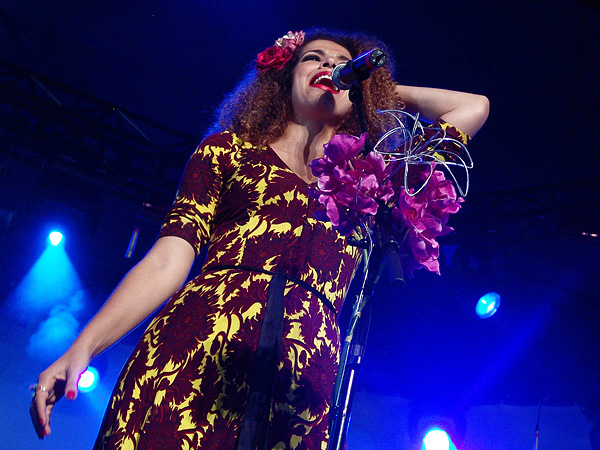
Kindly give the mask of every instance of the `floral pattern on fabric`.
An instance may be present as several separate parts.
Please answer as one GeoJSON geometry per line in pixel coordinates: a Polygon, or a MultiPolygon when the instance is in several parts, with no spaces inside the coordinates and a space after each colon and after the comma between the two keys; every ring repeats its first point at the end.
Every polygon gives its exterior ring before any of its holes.
{"type": "MultiPolygon", "coordinates": [[[[230,449],[235,449],[248,391],[247,377],[251,370],[263,318],[271,275],[244,270],[216,268],[225,265],[249,266],[271,271],[277,270],[307,283],[326,297],[339,312],[360,259],[359,252],[327,224],[313,219],[314,212],[321,207],[309,194],[309,186],[292,172],[270,148],[257,148],[230,133],[222,133],[208,137],[191,156],[183,176],[175,202],[167,215],[159,236],[177,236],[189,242],[197,252],[208,242],[208,256],[202,273],[179,290],[151,323],[125,366],[114,391],[95,446],[95,450],[230,449]]],[[[270,420],[269,449],[324,450],[327,445],[328,411],[338,363],[340,345],[337,318],[315,295],[289,280],[284,291],[285,307],[281,350],[274,384],[270,420]]]]}

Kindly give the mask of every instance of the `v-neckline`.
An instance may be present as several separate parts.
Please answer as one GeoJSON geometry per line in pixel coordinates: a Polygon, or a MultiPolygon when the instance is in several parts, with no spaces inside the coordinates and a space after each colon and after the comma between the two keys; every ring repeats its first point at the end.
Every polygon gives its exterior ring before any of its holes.
{"type": "Polygon", "coordinates": [[[288,165],[270,145],[267,145],[267,149],[274,155],[282,168],[283,168],[293,175],[298,180],[302,182],[302,184],[308,187],[316,185],[317,181],[316,177],[314,181],[309,182],[300,176],[288,166],[288,165]]]}

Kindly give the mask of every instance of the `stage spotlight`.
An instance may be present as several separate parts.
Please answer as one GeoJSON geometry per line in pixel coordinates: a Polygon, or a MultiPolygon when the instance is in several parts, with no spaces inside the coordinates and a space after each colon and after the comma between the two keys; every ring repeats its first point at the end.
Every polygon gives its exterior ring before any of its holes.
{"type": "Polygon", "coordinates": [[[440,429],[431,429],[426,435],[423,440],[423,450],[450,450],[450,442],[451,442],[447,433],[440,429]]]}
{"type": "Polygon", "coordinates": [[[95,389],[99,382],[99,373],[94,367],[90,366],[88,368],[81,376],[78,383],[78,387],[80,392],[89,392],[95,389]]]}
{"type": "Polygon", "coordinates": [[[54,231],[49,234],[49,240],[51,245],[53,246],[57,246],[61,243],[63,239],[63,234],[58,231],[54,231]]]}
{"type": "Polygon", "coordinates": [[[493,316],[499,308],[501,302],[501,298],[499,294],[495,292],[489,292],[482,296],[477,303],[475,309],[476,313],[479,317],[484,319],[493,316]]]}

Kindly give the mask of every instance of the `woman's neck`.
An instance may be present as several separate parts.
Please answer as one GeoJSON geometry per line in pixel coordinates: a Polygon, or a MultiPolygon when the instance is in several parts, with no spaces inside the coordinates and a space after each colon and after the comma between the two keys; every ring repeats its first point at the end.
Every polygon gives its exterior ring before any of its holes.
{"type": "Polygon", "coordinates": [[[323,147],[331,138],[336,131],[333,127],[324,125],[311,127],[293,122],[289,122],[282,136],[270,144],[271,147],[285,164],[299,177],[305,181],[310,183],[316,180],[311,171],[308,165],[312,160],[323,156],[323,147]]]}
{"type": "Polygon", "coordinates": [[[295,156],[306,165],[312,160],[323,156],[323,145],[327,143],[335,133],[335,129],[331,126],[323,125],[311,127],[293,122],[289,122],[282,136],[271,143],[271,147],[281,152],[287,153],[295,156]]]}

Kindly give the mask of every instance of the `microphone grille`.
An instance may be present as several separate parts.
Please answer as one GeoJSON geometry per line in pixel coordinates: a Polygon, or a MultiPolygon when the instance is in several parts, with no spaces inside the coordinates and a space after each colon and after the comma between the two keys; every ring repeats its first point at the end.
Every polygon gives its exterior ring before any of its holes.
{"type": "Polygon", "coordinates": [[[341,73],[342,71],[345,67],[347,63],[343,63],[345,64],[340,64],[334,67],[331,76],[333,84],[339,89],[343,90],[347,90],[351,88],[352,85],[350,84],[345,83],[341,78],[341,73]]]}

